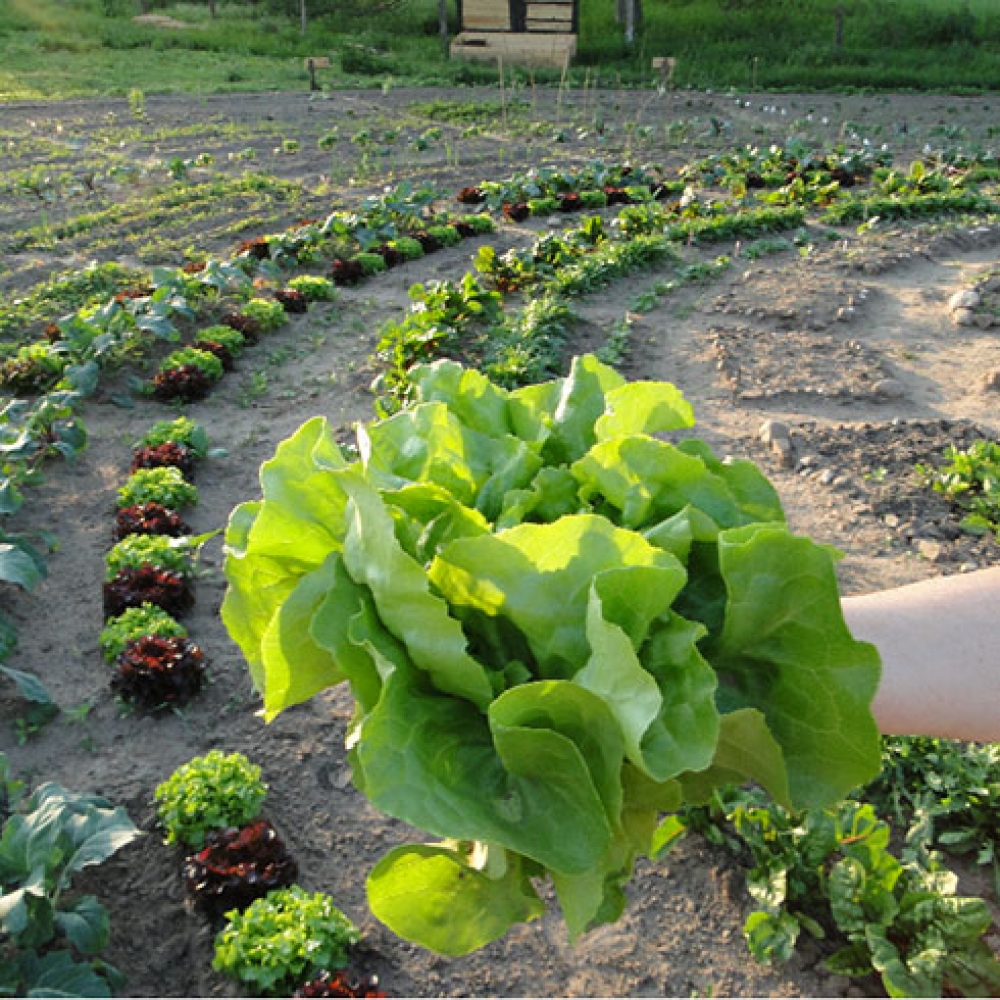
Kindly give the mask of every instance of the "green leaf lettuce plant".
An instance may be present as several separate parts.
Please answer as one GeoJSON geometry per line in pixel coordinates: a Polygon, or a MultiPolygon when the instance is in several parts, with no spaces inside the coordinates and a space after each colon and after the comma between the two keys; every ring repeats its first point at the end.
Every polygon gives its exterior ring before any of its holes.
{"type": "Polygon", "coordinates": [[[446,360],[413,369],[414,405],[358,430],[359,459],[346,461],[322,417],[304,423],[261,468],[262,499],[237,506],[227,529],[225,623],[248,661],[267,719],[329,687],[347,680],[358,703],[348,739],[354,782],[376,807],[441,839],[397,848],[379,862],[367,880],[371,910],[397,934],[443,954],[466,954],[544,912],[536,881],[549,879],[572,937],[619,917],[626,903],[623,887],[638,856],[653,854],[670,838],[659,829],[662,815],[705,800],[722,784],[754,779],[781,803],[798,808],[833,803],[878,772],[879,737],[869,707],[880,675],[876,649],[852,638],[841,615],[832,550],[790,533],[774,489],[750,461],[721,461],[698,439],[667,441],[694,424],[692,409],[674,385],[626,380],[587,355],[563,378],[514,390],[501,389],[477,372],[446,360]]]}
{"type": "Polygon", "coordinates": [[[258,817],[268,787],[261,780],[261,769],[238,752],[227,755],[217,749],[201,757],[194,758],[179,767],[156,788],[154,795],[159,821],[166,833],[166,843],[202,849],[207,832],[232,826],[242,826],[258,817]]]}
{"type": "Polygon", "coordinates": [[[251,985],[262,996],[290,996],[296,988],[321,972],[345,967],[348,963],[349,949],[360,941],[360,933],[353,923],[336,907],[330,897],[322,893],[308,893],[296,884],[289,888],[273,890],[264,897],[253,902],[242,913],[234,909],[227,914],[228,922],[216,937],[213,968],[251,985]]]}

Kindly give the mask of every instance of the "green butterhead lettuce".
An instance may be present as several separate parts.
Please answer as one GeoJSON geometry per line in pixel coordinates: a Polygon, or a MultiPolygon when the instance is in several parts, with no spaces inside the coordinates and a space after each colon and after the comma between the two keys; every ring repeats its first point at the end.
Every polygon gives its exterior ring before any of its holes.
{"type": "Polygon", "coordinates": [[[359,429],[359,460],[346,462],[324,420],[309,420],[261,469],[262,498],[235,509],[227,533],[225,623],[249,664],[268,719],[333,684],[348,682],[358,705],[348,738],[353,781],[375,806],[440,839],[438,843],[398,848],[379,863],[368,880],[371,910],[398,934],[443,953],[463,955],[543,912],[534,881],[550,880],[572,937],[621,915],[635,859],[670,844],[676,832],[668,814],[734,780],[755,780],[781,802],[799,806],[831,802],[878,771],[880,752],[870,707],[880,669],[874,648],[854,640],[843,624],[831,551],[789,532],[774,488],[751,462],[720,461],[702,441],[662,439],[692,426],[692,409],[673,385],[653,382],[630,383],[592,357],[581,357],[563,379],[509,391],[450,361],[419,367],[412,374],[417,401],[407,410],[359,429]]]}

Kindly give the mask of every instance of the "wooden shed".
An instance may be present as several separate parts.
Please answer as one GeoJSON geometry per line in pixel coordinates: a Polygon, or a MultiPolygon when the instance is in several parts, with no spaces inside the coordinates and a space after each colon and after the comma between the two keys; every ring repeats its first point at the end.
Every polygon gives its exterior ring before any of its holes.
{"type": "Polygon", "coordinates": [[[579,0],[458,0],[460,32],[451,44],[451,54],[460,58],[493,62],[501,58],[504,63],[561,68],[575,55],[578,34],[579,0]]]}

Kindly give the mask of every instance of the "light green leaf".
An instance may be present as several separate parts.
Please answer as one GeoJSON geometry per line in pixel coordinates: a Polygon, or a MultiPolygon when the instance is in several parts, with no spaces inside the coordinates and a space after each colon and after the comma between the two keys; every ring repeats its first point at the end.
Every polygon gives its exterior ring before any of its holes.
{"type": "Polygon", "coordinates": [[[501,937],[515,924],[534,920],[544,913],[544,904],[533,888],[528,875],[533,869],[509,854],[506,869],[501,877],[493,877],[471,866],[457,852],[446,847],[409,845],[392,850],[373,869],[367,881],[368,899],[372,913],[396,934],[440,954],[456,957],[470,953],[501,937]]]}
{"type": "Polygon", "coordinates": [[[788,776],[781,748],[768,728],[764,716],[760,711],[747,708],[721,715],[718,739],[711,766],[703,770],[681,776],[685,801],[691,804],[707,803],[715,789],[729,785],[740,785],[749,780],[757,782],[780,804],[789,806],[788,776]]]}
{"type": "Polygon", "coordinates": [[[351,501],[343,553],[344,565],[355,582],[367,586],[370,590],[380,617],[389,631],[404,643],[414,664],[427,673],[438,690],[464,697],[484,709],[493,696],[492,687],[483,667],[467,653],[465,637],[458,621],[450,616],[447,604],[430,591],[428,576],[423,567],[405,552],[396,540],[391,516],[379,495],[361,479],[345,478],[343,482],[351,501]]]}
{"type": "Polygon", "coordinates": [[[318,569],[301,577],[293,589],[279,606],[261,637],[261,656],[264,669],[264,719],[269,722],[286,707],[304,702],[321,691],[346,679],[329,649],[315,641],[310,630],[316,612],[325,602],[334,584],[334,575],[340,562],[340,554],[334,551],[318,569]]]}
{"type": "Polygon", "coordinates": [[[664,432],[693,426],[695,422],[693,409],[678,388],[667,382],[642,381],[627,384],[606,393],[604,414],[595,421],[595,434],[598,442],[621,436],[664,432]]]}
{"type": "Polygon", "coordinates": [[[538,664],[539,677],[571,677],[589,660],[590,650],[585,628],[591,581],[597,573],[626,566],[660,567],[672,572],[680,571],[678,563],[670,554],[649,544],[638,534],[616,528],[602,517],[584,514],[564,517],[549,525],[523,524],[493,536],[459,540],[445,547],[431,565],[430,577],[434,585],[460,613],[464,607],[510,620],[527,640],[538,664]]]}
{"type": "Polygon", "coordinates": [[[828,805],[871,779],[881,767],[879,735],[870,708],[880,674],[878,653],[872,645],[855,641],[844,623],[832,559],[828,551],[805,538],[794,537],[784,527],[756,525],[723,532],[719,540],[720,567],[729,593],[721,639],[706,653],[721,677],[720,702],[727,708],[758,707],[785,757],[790,798],[796,808],[828,805]]]}
{"type": "MultiPolygon", "coordinates": [[[[351,759],[357,783],[377,808],[430,832],[453,839],[486,841],[533,858],[547,868],[568,872],[584,872],[603,857],[611,837],[606,807],[599,795],[587,760],[573,741],[560,733],[509,722],[502,702],[512,691],[493,702],[490,720],[468,701],[435,693],[419,682],[420,674],[399,667],[386,678],[378,705],[365,717],[351,759]]],[[[579,696],[588,697],[598,717],[610,718],[600,702],[578,688],[579,696]]]]}

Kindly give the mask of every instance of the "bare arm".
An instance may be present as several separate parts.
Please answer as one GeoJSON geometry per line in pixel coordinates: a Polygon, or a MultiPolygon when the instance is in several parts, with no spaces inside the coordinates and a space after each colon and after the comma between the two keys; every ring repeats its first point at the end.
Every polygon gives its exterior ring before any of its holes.
{"type": "Polygon", "coordinates": [[[969,740],[1000,741],[1000,567],[955,576],[938,578],[886,591],[842,600],[845,617],[855,637],[877,645],[883,661],[882,680],[872,708],[881,731],[890,734],[917,734],[969,740]]]}

